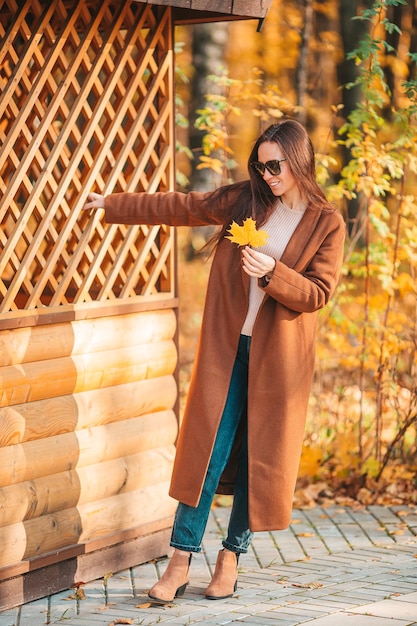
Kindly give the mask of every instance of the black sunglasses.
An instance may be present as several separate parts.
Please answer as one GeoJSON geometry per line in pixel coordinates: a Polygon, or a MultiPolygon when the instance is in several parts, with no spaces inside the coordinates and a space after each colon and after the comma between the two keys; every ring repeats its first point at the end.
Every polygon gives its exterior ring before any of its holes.
{"type": "Polygon", "coordinates": [[[263,177],[266,168],[271,175],[279,175],[281,172],[281,168],[280,163],[287,160],[286,158],[279,160],[270,160],[265,163],[259,162],[260,161],[251,162],[251,166],[263,177]]]}

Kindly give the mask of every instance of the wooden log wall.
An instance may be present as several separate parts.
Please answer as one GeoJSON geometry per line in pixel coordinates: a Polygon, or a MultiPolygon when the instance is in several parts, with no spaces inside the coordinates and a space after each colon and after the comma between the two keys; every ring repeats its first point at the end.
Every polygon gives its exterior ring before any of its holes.
{"type": "MultiPolygon", "coordinates": [[[[134,529],[138,536],[143,528],[148,533],[154,521],[164,521],[166,529],[170,527],[176,504],[167,494],[175,448],[178,424],[175,408],[177,400],[177,385],[175,374],[177,364],[176,331],[176,313],[172,310],[162,310],[35,327],[0,331],[0,378],[2,391],[0,415],[0,580],[7,580],[16,570],[19,563],[28,562],[34,569],[37,557],[107,537],[109,546],[121,532],[134,529]]],[[[0,607],[5,602],[0,589],[0,607]]]]}
{"type": "Polygon", "coordinates": [[[174,92],[173,22],[171,9],[133,2],[77,0],[1,0],[0,5],[0,531],[0,610],[70,587],[74,582],[92,579],[166,554],[176,502],[167,496],[178,428],[177,339],[177,297],[174,230],[170,227],[107,225],[101,211],[90,213],[80,211],[89,191],[165,191],[174,187],[174,92]]]}

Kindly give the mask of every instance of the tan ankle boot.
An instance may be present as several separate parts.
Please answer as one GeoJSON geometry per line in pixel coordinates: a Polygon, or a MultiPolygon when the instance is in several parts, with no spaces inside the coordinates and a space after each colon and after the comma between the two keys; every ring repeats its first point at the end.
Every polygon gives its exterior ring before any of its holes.
{"type": "Polygon", "coordinates": [[[149,590],[148,595],[151,598],[163,602],[169,602],[173,601],[175,597],[182,596],[189,581],[189,568],[192,556],[175,551],[169,562],[168,566],[160,580],[149,590]]]}
{"type": "Polygon", "coordinates": [[[237,570],[238,560],[238,555],[235,553],[224,549],[219,552],[216,563],[215,570],[211,583],[206,590],[205,597],[211,600],[219,600],[231,597],[236,590],[237,586],[237,580],[238,574],[237,570]]]}

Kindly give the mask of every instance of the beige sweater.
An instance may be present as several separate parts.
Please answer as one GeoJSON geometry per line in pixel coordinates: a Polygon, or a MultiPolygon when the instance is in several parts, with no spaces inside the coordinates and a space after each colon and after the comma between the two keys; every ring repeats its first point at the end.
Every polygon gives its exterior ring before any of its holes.
{"type": "MultiPolygon", "coordinates": [[[[279,202],[277,206],[262,228],[268,233],[269,237],[265,245],[256,249],[261,252],[270,256],[279,261],[291,237],[304,214],[305,210],[296,210],[287,208],[279,202]]],[[[254,277],[250,278],[249,304],[247,315],[240,334],[251,336],[256,317],[260,306],[265,295],[265,291],[258,286],[258,279],[254,277]]]]}

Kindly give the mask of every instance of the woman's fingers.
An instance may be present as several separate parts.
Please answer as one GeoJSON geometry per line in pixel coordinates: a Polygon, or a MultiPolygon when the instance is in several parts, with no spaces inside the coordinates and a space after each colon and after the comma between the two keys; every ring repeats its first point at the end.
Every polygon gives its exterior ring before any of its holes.
{"type": "Polygon", "coordinates": [[[87,202],[83,205],[82,210],[87,210],[104,208],[104,202],[105,196],[94,192],[90,192],[87,197],[87,202]]]}
{"type": "Polygon", "coordinates": [[[242,260],[243,268],[249,275],[257,277],[262,277],[272,271],[275,266],[275,260],[270,256],[247,247],[242,250],[242,260]]]}
{"type": "Polygon", "coordinates": [[[254,250],[253,252],[250,248],[246,248],[242,250],[242,256],[243,268],[249,275],[256,276],[262,276],[262,263],[258,256],[253,254],[254,250]]]}

